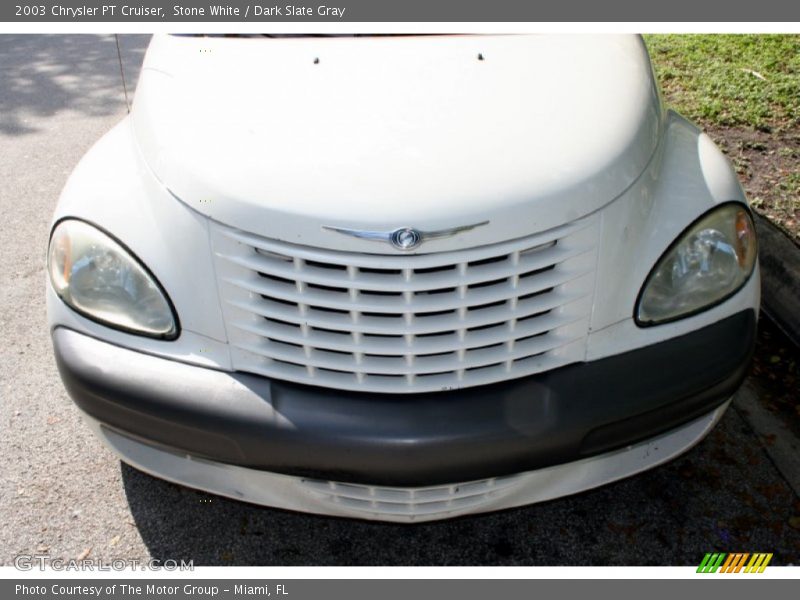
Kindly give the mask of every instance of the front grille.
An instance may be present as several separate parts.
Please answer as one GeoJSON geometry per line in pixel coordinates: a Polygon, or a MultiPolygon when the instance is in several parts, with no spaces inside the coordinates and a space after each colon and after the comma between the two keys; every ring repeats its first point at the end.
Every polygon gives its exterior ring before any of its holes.
{"type": "Polygon", "coordinates": [[[475,510],[516,490],[521,479],[518,475],[494,478],[465,483],[417,488],[380,487],[319,480],[303,479],[300,484],[315,497],[345,509],[370,515],[386,517],[397,516],[407,517],[410,521],[415,517],[443,517],[455,511],[475,510]]]}
{"type": "Polygon", "coordinates": [[[464,388],[529,375],[583,359],[594,280],[597,230],[596,219],[585,219],[538,235],[460,251],[410,255],[386,255],[333,251],[272,240],[216,224],[211,236],[234,368],[284,380],[339,389],[395,393],[406,393],[464,388]]]}

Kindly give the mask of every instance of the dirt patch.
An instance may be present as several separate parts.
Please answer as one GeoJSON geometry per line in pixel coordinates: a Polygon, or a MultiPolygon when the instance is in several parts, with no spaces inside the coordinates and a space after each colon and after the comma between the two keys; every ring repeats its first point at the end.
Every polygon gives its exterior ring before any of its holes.
{"type": "Polygon", "coordinates": [[[790,235],[795,242],[800,244],[800,131],[794,130],[766,132],[744,127],[731,128],[705,124],[704,129],[732,161],[753,208],[765,216],[790,235]]]}

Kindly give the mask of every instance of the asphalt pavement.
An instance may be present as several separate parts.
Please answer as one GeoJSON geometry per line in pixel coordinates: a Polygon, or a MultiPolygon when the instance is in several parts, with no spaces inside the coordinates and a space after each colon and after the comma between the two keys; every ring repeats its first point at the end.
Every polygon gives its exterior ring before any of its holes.
{"type": "MultiPolygon", "coordinates": [[[[89,147],[127,113],[114,36],[80,36],[0,35],[0,300],[3,343],[0,352],[0,564],[12,564],[16,555],[43,554],[56,558],[193,560],[196,565],[694,565],[709,551],[774,552],[773,564],[798,564],[800,557],[799,503],[791,460],[797,455],[793,440],[776,439],[770,419],[752,419],[758,412],[758,390],[747,386],[710,436],[679,460],[633,478],[573,497],[504,512],[412,526],[371,523],[298,514],[252,506],[175,486],[122,465],[89,431],[63,389],[56,369],[44,315],[45,257],[49,223],[58,195],[70,171],[89,147]]],[[[149,36],[119,37],[129,92],[133,87],[149,36]]]]}

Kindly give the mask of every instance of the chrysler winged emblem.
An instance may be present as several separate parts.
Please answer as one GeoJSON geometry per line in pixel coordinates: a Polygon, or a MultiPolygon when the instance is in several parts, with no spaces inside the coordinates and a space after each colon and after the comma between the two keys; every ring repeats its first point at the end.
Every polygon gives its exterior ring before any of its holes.
{"type": "Polygon", "coordinates": [[[489,220],[483,222],[434,231],[423,231],[410,227],[402,227],[389,231],[374,231],[350,229],[331,226],[323,226],[324,229],[362,239],[386,242],[400,250],[408,251],[419,247],[423,242],[434,239],[444,238],[488,224],[489,220]]]}

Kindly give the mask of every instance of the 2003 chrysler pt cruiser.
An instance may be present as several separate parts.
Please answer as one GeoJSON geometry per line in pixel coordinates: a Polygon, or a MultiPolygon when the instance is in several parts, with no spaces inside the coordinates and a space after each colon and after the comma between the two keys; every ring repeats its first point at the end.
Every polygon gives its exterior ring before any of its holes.
{"type": "Polygon", "coordinates": [[[704,133],[662,105],[645,46],[639,37],[510,36],[156,37],[147,52],[132,112],[89,151],[72,174],[56,209],[49,243],[47,305],[56,358],[64,384],[92,428],[124,461],[164,479],[249,502],[323,514],[398,521],[423,521],[521,505],[586,490],[658,465],[691,447],[714,427],[743,378],[753,347],[759,296],[755,233],[745,196],[729,163],[704,133]]]}

